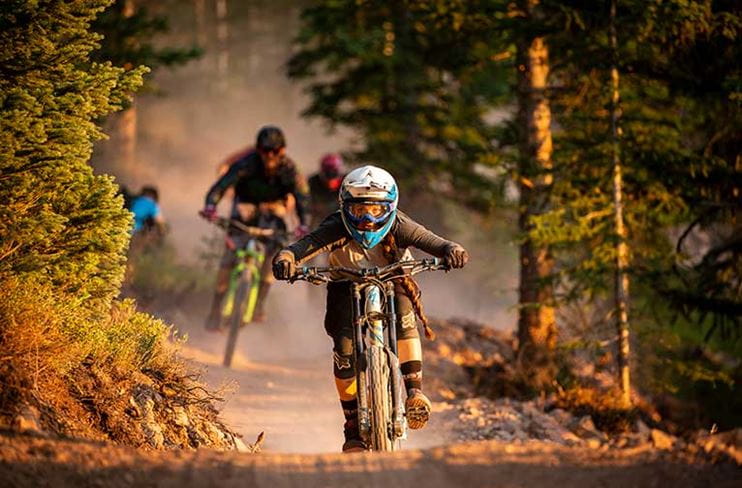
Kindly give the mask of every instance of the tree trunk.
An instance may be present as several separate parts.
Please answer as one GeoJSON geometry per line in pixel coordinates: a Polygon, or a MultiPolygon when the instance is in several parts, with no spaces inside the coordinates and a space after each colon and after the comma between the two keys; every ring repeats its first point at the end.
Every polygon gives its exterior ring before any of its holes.
{"type": "Polygon", "coordinates": [[[115,145],[119,154],[118,168],[122,178],[129,184],[138,183],[139,175],[139,170],[136,159],[137,135],[137,107],[133,101],[131,107],[116,116],[114,123],[115,127],[115,136],[117,140],[115,145]]]}
{"type": "Polygon", "coordinates": [[[612,0],[610,8],[610,41],[612,53],[611,80],[612,87],[611,108],[611,119],[613,166],[614,226],[616,239],[615,311],[616,315],[618,346],[618,361],[619,377],[623,403],[627,406],[631,404],[630,391],[630,379],[629,356],[630,351],[629,338],[628,306],[629,286],[629,280],[626,270],[629,258],[623,215],[622,190],[622,167],[620,157],[620,130],[619,125],[620,109],[619,105],[620,101],[617,42],[617,38],[615,22],[616,10],[616,0],[612,0]]]}
{"type": "MultiPolygon", "coordinates": [[[[108,131],[109,139],[104,150],[105,164],[109,171],[117,175],[118,182],[130,186],[140,184],[136,157],[137,137],[137,108],[133,100],[131,106],[127,109],[119,113],[113,114],[108,118],[108,131]]],[[[134,0],[123,0],[121,13],[126,17],[132,17],[136,11],[136,6],[134,0]]]]}
{"type": "MultiPolygon", "coordinates": [[[[524,239],[520,249],[520,271],[518,337],[519,341],[519,357],[528,381],[534,387],[540,389],[551,385],[554,377],[553,352],[556,342],[557,335],[553,302],[553,290],[548,282],[554,264],[548,248],[537,246],[526,234],[532,229],[531,218],[547,210],[552,179],[552,142],[550,126],[551,120],[550,106],[546,91],[549,70],[548,49],[543,37],[524,38],[518,45],[518,108],[519,126],[521,131],[519,177],[520,202],[519,209],[519,229],[524,239]]],[[[521,6],[530,20],[538,2],[533,0],[525,0],[521,6]]]]}
{"type": "Polygon", "coordinates": [[[195,35],[196,43],[199,47],[204,48],[207,42],[206,27],[206,9],[205,0],[193,0],[193,5],[195,24],[195,35]]]}
{"type": "Polygon", "coordinates": [[[217,85],[219,90],[224,91],[228,88],[229,57],[229,34],[228,11],[228,4],[227,0],[216,0],[215,7],[216,7],[217,37],[217,61],[216,59],[218,81],[217,85]]]}

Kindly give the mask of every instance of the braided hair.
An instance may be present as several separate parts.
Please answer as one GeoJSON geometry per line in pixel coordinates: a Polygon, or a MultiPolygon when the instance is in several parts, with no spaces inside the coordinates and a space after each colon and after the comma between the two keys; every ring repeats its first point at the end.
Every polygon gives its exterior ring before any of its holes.
{"type": "MultiPolygon", "coordinates": [[[[420,288],[413,278],[405,275],[402,279],[398,280],[403,292],[410,300],[416,315],[420,320],[423,326],[426,338],[433,340],[435,339],[435,334],[429,324],[429,321],[424,312],[423,307],[420,288]]],[[[398,261],[397,257],[398,249],[397,244],[392,232],[388,232],[381,243],[383,256],[391,263],[398,261]]]]}

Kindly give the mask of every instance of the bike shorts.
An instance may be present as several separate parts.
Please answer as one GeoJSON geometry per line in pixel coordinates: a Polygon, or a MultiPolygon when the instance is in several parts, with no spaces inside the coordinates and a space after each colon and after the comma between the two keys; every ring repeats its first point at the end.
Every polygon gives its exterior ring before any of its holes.
{"type": "MultiPolygon", "coordinates": [[[[345,376],[351,377],[355,374],[352,363],[353,353],[353,303],[351,282],[335,282],[327,284],[327,292],[326,311],[324,325],[326,333],[332,338],[336,377],[341,378],[345,376]]],[[[396,290],[397,340],[419,338],[415,313],[411,301],[401,290],[396,290]]]]}

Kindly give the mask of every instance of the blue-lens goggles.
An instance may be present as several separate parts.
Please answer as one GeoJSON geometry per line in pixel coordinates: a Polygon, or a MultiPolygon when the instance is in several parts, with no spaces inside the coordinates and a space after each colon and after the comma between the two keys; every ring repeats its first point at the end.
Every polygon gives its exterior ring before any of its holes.
{"type": "Polygon", "coordinates": [[[382,226],[388,219],[393,210],[393,205],[391,202],[375,201],[366,201],[352,202],[345,202],[343,210],[346,216],[354,226],[363,230],[372,230],[382,226]]]}

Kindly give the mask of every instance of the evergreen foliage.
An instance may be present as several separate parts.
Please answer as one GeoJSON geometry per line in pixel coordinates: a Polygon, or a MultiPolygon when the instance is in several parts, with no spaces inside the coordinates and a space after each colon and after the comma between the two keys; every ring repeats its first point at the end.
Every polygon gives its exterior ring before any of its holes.
{"type": "Polygon", "coordinates": [[[169,25],[166,17],[152,14],[144,5],[137,5],[131,12],[127,12],[127,0],[114,0],[112,5],[97,17],[92,26],[94,32],[104,35],[99,49],[92,53],[92,60],[97,61],[109,61],[115,66],[131,69],[140,65],[144,65],[153,70],[161,66],[174,66],[181,65],[201,55],[201,49],[194,46],[188,48],[174,47],[159,47],[153,41],[153,37],[169,32],[169,25]]]}
{"type": "Polygon", "coordinates": [[[142,68],[125,71],[106,62],[91,62],[88,57],[101,38],[87,30],[94,18],[109,2],[105,0],[49,0],[34,2],[11,0],[0,4],[0,202],[0,277],[14,275],[53,285],[58,290],[108,303],[117,293],[123,275],[130,216],[122,207],[120,198],[115,197],[116,189],[110,177],[94,175],[87,163],[91,154],[93,141],[103,136],[93,121],[123,106],[141,82],[142,68]]]}
{"type": "MultiPolygon", "coordinates": [[[[492,205],[509,177],[518,184],[544,175],[519,172],[521,123],[515,118],[516,70],[523,69],[513,55],[520,40],[543,35],[549,47],[554,149],[549,211],[530,217],[530,239],[553,250],[556,264],[552,278],[559,304],[600,308],[612,291],[615,268],[615,231],[613,227],[610,65],[614,57],[609,44],[609,1],[551,0],[536,1],[529,16],[514,1],[327,1],[304,11],[304,29],[297,41],[301,49],[288,66],[292,76],[310,80],[311,103],[305,114],[357,129],[367,146],[354,156],[411,176],[428,175],[427,185],[442,195],[456,195],[492,205]]],[[[621,78],[621,158],[624,169],[624,199],[633,288],[632,320],[647,341],[644,351],[662,350],[657,363],[663,372],[656,377],[677,385],[689,381],[695,387],[674,390],[708,391],[717,381],[733,387],[741,369],[705,359],[694,363],[688,348],[721,349],[739,357],[742,331],[742,241],[739,221],[742,161],[742,5],[728,0],[619,0],[617,16],[618,50],[616,59],[621,78]]],[[[612,318],[609,313],[596,320],[605,324],[612,318]]]]}
{"type": "Polygon", "coordinates": [[[510,53],[493,52],[491,22],[500,2],[402,1],[324,1],[303,12],[304,27],[296,40],[299,50],[288,63],[290,77],[310,81],[311,102],[304,115],[319,117],[330,124],[350,126],[362,134],[365,146],[351,157],[356,160],[384,165],[402,180],[434,187],[437,191],[465,202],[488,208],[503,190],[495,176],[499,164],[491,126],[484,120],[493,103],[507,93],[508,71],[489,61],[493,57],[509,58],[510,53]]]}
{"type": "MultiPolygon", "coordinates": [[[[638,316],[655,320],[661,307],[706,329],[707,337],[719,331],[726,340],[739,340],[742,312],[742,250],[739,239],[739,183],[742,119],[739,102],[740,92],[742,18],[739,7],[730,2],[642,2],[622,1],[618,12],[619,48],[617,63],[621,74],[621,147],[625,181],[625,207],[632,261],[631,271],[638,290],[651,296],[635,302],[651,306],[635,311],[638,316]]],[[[575,2],[551,2],[546,17],[550,19],[550,40],[560,58],[553,98],[560,128],[557,138],[557,170],[553,212],[538,218],[534,237],[561,250],[561,275],[566,300],[587,295],[599,296],[613,284],[614,238],[611,219],[611,163],[608,74],[610,55],[607,34],[607,5],[575,2]]]]}
{"type": "MultiPolygon", "coordinates": [[[[105,422],[94,425],[97,420],[89,399],[96,396],[116,400],[133,385],[131,379],[146,373],[174,384],[188,381],[169,341],[170,329],[158,319],[136,311],[133,301],[115,301],[123,275],[131,218],[110,176],[95,176],[88,164],[94,141],[104,136],[94,122],[125,105],[142,82],[143,66],[126,70],[104,62],[92,62],[89,57],[101,38],[90,30],[91,21],[111,2],[107,0],[11,0],[0,3],[0,351],[0,425],[7,427],[20,410],[32,405],[41,411],[42,423],[53,432],[68,435],[96,437],[121,434],[105,422]],[[82,391],[79,381],[92,377],[106,379],[95,383],[95,392],[82,391]]],[[[109,400],[101,412],[116,411],[109,400]]]]}

